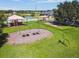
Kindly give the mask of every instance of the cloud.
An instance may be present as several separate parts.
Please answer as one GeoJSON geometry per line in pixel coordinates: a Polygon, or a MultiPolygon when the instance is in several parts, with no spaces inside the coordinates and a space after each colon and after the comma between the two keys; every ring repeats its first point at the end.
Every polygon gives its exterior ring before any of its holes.
{"type": "Polygon", "coordinates": [[[53,3],[56,2],[64,2],[66,0],[48,0],[46,1],[51,3],[52,1],[53,3]]]}
{"type": "Polygon", "coordinates": [[[39,3],[54,3],[67,1],[73,1],[71,0],[31,0],[36,2],[39,3]]]}
{"type": "Polygon", "coordinates": [[[16,1],[17,2],[22,0],[13,0],[11,1],[16,1]]]}

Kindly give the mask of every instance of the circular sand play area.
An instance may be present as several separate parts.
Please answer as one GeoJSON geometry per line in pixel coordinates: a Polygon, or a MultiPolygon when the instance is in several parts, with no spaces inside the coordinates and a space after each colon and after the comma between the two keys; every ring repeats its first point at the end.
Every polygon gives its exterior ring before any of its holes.
{"type": "Polygon", "coordinates": [[[23,44],[35,42],[35,41],[44,39],[51,36],[53,34],[47,30],[43,29],[32,29],[30,30],[18,31],[19,32],[10,33],[8,39],[7,37],[8,41],[8,44],[23,44]]]}

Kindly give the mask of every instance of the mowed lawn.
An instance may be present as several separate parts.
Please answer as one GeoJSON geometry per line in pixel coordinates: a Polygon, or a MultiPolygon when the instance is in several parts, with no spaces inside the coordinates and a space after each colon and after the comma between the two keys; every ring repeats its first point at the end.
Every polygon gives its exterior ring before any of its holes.
{"type": "Polygon", "coordinates": [[[17,57],[18,58],[25,57],[29,58],[27,57],[32,58],[33,57],[34,58],[38,57],[39,58],[43,58],[41,57],[46,58],[50,57],[48,58],[56,57],[79,57],[79,28],[77,27],[72,27],[66,26],[62,27],[67,29],[61,29],[57,28],[47,25],[42,22],[30,22],[26,23],[26,25],[20,26],[19,27],[5,28],[4,27],[3,32],[8,33],[10,33],[23,30],[31,29],[34,28],[32,29],[37,28],[43,28],[48,30],[53,33],[52,37],[44,39],[44,40],[37,41],[33,43],[29,44],[16,45],[14,46],[15,45],[10,45],[6,44],[0,48],[0,57],[9,58],[16,58],[17,57]],[[64,45],[58,42],[60,40],[65,40],[65,39],[69,41],[69,45],[68,42],[66,42],[64,43],[68,45],[68,47],[67,47],[64,45]]]}

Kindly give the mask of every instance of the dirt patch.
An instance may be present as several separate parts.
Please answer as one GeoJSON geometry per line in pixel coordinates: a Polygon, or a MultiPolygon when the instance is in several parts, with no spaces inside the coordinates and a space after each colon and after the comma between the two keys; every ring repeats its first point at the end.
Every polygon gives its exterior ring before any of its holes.
{"type": "Polygon", "coordinates": [[[7,37],[8,41],[7,43],[10,44],[23,44],[30,43],[34,42],[38,40],[41,40],[48,37],[52,35],[52,33],[47,30],[43,29],[30,29],[32,30],[27,30],[18,32],[10,33],[8,39],[7,37]]]}

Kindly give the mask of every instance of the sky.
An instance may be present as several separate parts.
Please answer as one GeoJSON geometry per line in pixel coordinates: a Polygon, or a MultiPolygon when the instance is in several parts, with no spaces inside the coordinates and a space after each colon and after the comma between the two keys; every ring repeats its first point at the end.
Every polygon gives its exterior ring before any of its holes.
{"type": "Polygon", "coordinates": [[[0,0],[0,10],[51,10],[57,7],[57,6],[60,2],[69,1],[73,1],[71,0],[0,0]]]}

